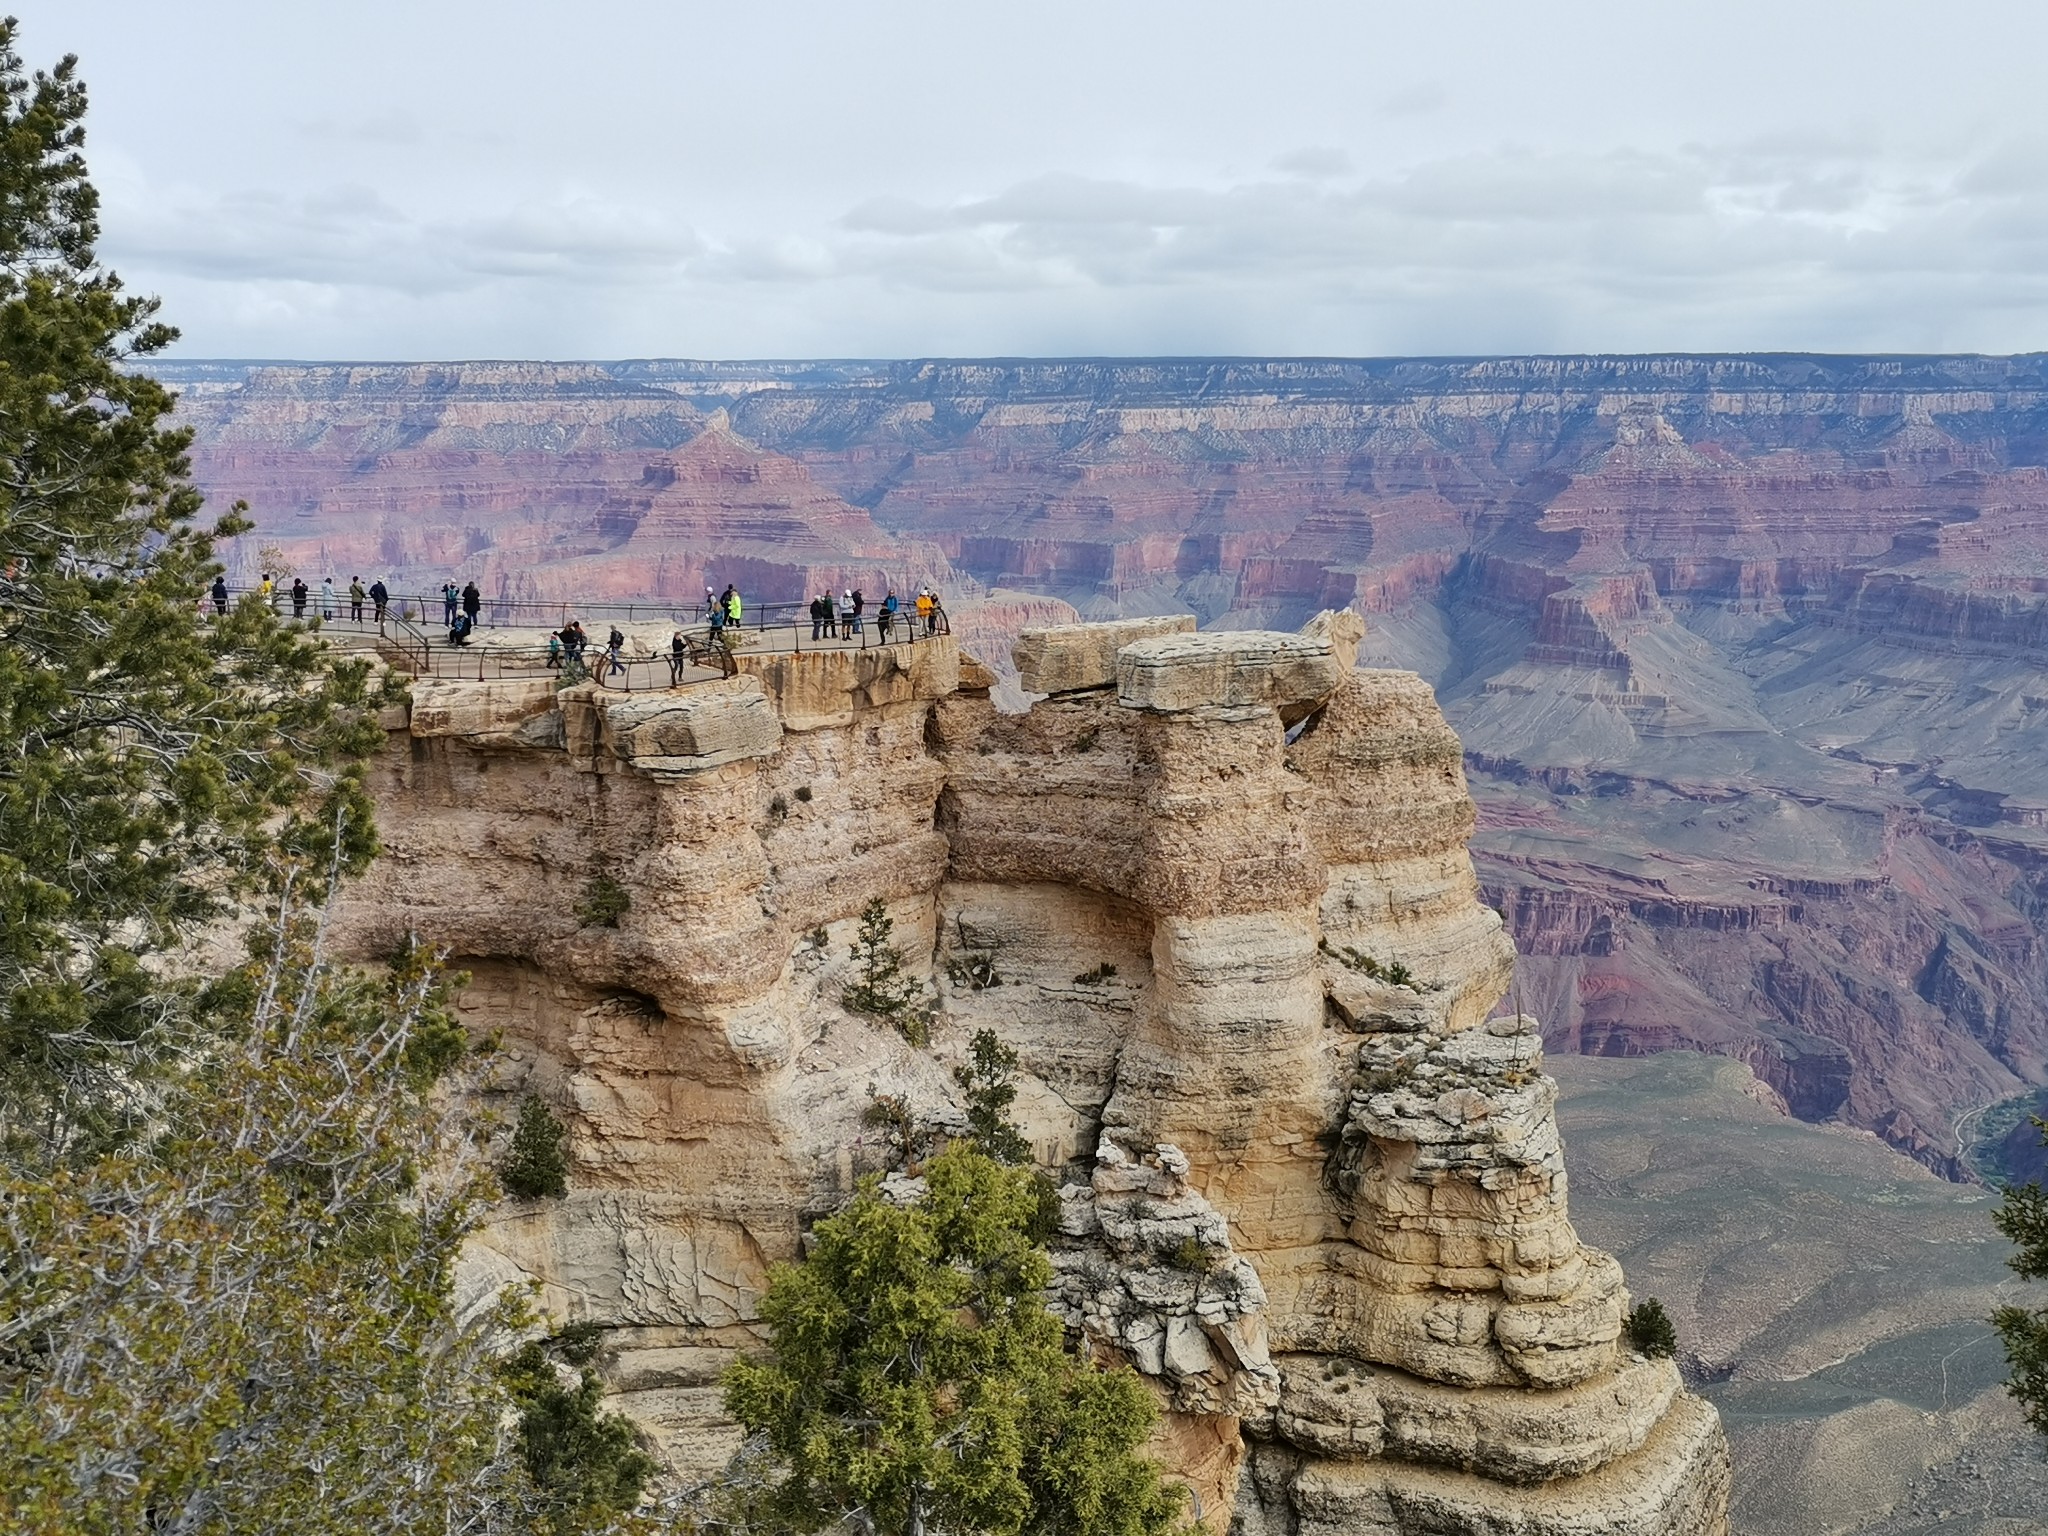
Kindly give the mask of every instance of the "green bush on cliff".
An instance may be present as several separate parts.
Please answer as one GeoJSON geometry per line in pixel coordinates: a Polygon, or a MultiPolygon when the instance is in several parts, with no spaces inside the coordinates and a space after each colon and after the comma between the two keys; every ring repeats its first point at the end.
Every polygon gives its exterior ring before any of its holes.
{"type": "Polygon", "coordinates": [[[1672,1358],[1676,1353],[1677,1341],[1675,1326],[1658,1299],[1652,1296],[1629,1310],[1624,1326],[1627,1339],[1634,1349],[1652,1359],[1672,1358]]]}
{"type": "Polygon", "coordinates": [[[541,1099],[530,1094],[522,1102],[508,1150],[499,1168],[500,1181],[508,1193],[518,1198],[563,1198],[567,1192],[567,1132],[541,1099]]]}
{"type": "Polygon", "coordinates": [[[566,1372],[556,1366],[559,1359],[567,1367],[587,1367],[596,1354],[589,1330],[573,1327],[549,1340],[529,1342],[504,1362],[500,1372],[519,1411],[519,1455],[533,1486],[536,1523],[551,1536],[606,1530],[614,1517],[633,1511],[657,1464],[640,1449],[636,1430],[628,1418],[602,1410],[602,1382],[588,1368],[566,1372]]]}
{"type": "Polygon", "coordinates": [[[587,927],[617,928],[621,919],[631,908],[631,893],[607,870],[599,870],[586,881],[581,897],[574,910],[579,923],[587,927]]]}
{"type": "Polygon", "coordinates": [[[892,942],[894,923],[882,898],[876,896],[867,903],[861,914],[857,935],[850,952],[857,966],[856,979],[843,990],[842,1001],[849,1010],[882,1019],[894,1025],[912,1044],[923,1045],[928,1038],[927,999],[923,983],[906,972],[904,955],[892,942]]]}
{"type": "MultiPolygon", "coordinates": [[[[2003,1343],[2011,1367],[2006,1389],[2019,1403],[2030,1425],[2048,1436],[2048,1307],[2031,1309],[2013,1304],[1999,1308],[1990,1318],[2003,1343]]],[[[2021,1279],[2048,1280],[2048,1194],[2038,1182],[2008,1187],[1993,1218],[1998,1230],[2016,1246],[2007,1263],[2021,1279]]],[[[2048,1121],[2036,1120],[2044,1138],[2048,1142],[2048,1121]]]]}
{"type": "Polygon", "coordinates": [[[994,1031],[985,1029],[977,1032],[971,1040],[968,1062],[954,1070],[966,1101],[970,1135],[980,1151],[1001,1163],[1015,1165],[1029,1161],[1031,1146],[1007,1116],[1016,1095],[1013,1076],[1019,1060],[1015,1050],[1004,1045],[994,1031]]]}
{"type": "Polygon", "coordinates": [[[725,1379],[726,1406],[751,1435],[717,1491],[714,1518],[785,1536],[857,1523],[881,1536],[1038,1532],[1083,1536],[1163,1536],[1184,1515],[1184,1497],[1136,1452],[1156,1413],[1149,1391],[1129,1369],[1101,1370],[1064,1350],[1061,1325],[1042,1304],[1053,1269],[1030,1235],[1041,1201],[1034,1171],[1000,1164],[967,1142],[957,1142],[925,1166],[925,1193],[912,1204],[893,1203],[871,1177],[846,1209],[816,1225],[804,1263],[777,1267],[761,1309],[772,1335],[769,1354],[734,1366],[725,1379]]]}

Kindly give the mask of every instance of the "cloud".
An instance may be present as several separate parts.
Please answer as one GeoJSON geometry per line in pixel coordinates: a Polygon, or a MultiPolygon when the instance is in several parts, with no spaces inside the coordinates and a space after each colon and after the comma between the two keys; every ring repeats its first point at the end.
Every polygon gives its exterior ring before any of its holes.
{"type": "Polygon", "coordinates": [[[200,199],[160,195],[127,209],[111,254],[148,285],[204,289],[201,316],[248,351],[304,352],[290,329],[383,323],[384,356],[419,351],[418,314],[481,339],[444,350],[502,355],[548,347],[502,339],[507,326],[555,338],[575,322],[594,327],[573,355],[675,351],[788,352],[1227,350],[1322,352],[1719,349],[2025,349],[2047,341],[2048,182],[2029,146],[1914,159],[1838,138],[1581,152],[1514,149],[1441,156],[1393,174],[1360,175],[1338,149],[1299,149],[1253,175],[1209,181],[1047,172],[946,201],[891,195],[862,199],[829,223],[699,230],[644,206],[580,195],[522,202],[487,214],[406,208],[366,185],[200,199]]]}
{"type": "Polygon", "coordinates": [[[1297,149],[1272,161],[1273,168],[1284,174],[1312,179],[1321,179],[1345,176],[1353,170],[1353,163],[1347,151],[1335,146],[1313,146],[1297,149]]]}
{"type": "Polygon", "coordinates": [[[1377,105],[1379,115],[1388,118],[1416,117],[1429,115],[1443,110],[1449,103],[1449,93],[1440,81],[1423,81],[1408,85],[1382,98],[1377,105]]]}

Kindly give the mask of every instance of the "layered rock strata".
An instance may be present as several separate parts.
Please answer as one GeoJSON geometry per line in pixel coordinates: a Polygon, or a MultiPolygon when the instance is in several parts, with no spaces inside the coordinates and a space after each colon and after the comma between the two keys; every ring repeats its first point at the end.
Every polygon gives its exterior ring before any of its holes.
{"type": "Polygon", "coordinates": [[[1966,1177],[1980,1110],[2048,1084],[2048,719],[2038,679],[2048,608],[2048,355],[2010,357],[1773,355],[1415,359],[1153,359],[265,366],[158,360],[152,370],[183,388],[197,480],[215,502],[249,501],[258,527],[222,550],[249,583],[276,549],[309,578],[383,575],[408,606],[452,579],[480,585],[488,625],[561,623],[596,598],[683,611],[734,579],[750,605],[937,582],[960,635],[996,663],[1022,626],[1191,613],[1207,626],[1290,627],[1319,608],[1355,605],[1376,615],[1369,656],[1428,676],[1465,743],[1483,817],[1472,847],[1489,904],[1505,912],[1525,961],[1519,981],[1554,1050],[1621,1055],[1681,1047],[1740,1058],[1801,1118],[1860,1126],[1948,1177],[1966,1177]]]}
{"type": "Polygon", "coordinates": [[[865,1123],[878,1098],[930,1133],[959,1123],[951,1070],[978,1029],[994,1029],[1020,1056],[1018,1119],[1063,1190],[1054,1305],[1081,1346],[1152,1381],[1164,1410],[1155,1452],[1192,1490],[1205,1525],[1259,1535],[1306,1531],[1702,1536],[1725,1529],[1726,1453],[1714,1414],[1621,1342],[1626,1293],[1616,1264],[1577,1241],[1535,1023],[1495,1015],[1514,963],[1498,917],[1479,905],[1465,844],[1474,822],[1455,737],[1413,674],[1350,670],[1358,621],[1338,613],[1296,634],[1046,629],[1019,659],[1052,697],[1008,715],[949,643],[755,660],[741,677],[653,696],[519,684],[422,684],[377,773],[385,857],[335,920],[339,943],[367,959],[414,932],[471,972],[464,1017],[506,1042],[496,1090],[540,1093],[571,1126],[575,1169],[566,1201],[507,1204],[477,1242],[470,1284],[537,1279],[551,1315],[606,1325],[621,1402],[649,1429],[679,1479],[712,1471],[734,1443],[717,1410],[716,1371],[759,1338],[758,1302],[770,1263],[796,1255],[803,1224],[902,1159],[902,1141],[865,1123]],[[934,1003],[929,1048],[841,1007],[858,915],[878,895],[934,1003]],[[627,897],[596,918],[586,895],[601,880],[627,897]]]}

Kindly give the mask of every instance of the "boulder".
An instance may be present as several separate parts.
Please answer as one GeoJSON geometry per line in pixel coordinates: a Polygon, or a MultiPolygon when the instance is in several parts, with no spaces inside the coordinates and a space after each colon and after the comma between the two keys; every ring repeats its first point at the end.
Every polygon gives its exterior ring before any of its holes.
{"type": "Polygon", "coordinates": [[[1119,650],[1116,661],[1118,700],[1123,706],[1171,714],[1211,706],[1270,706],[1286,719],[1300,718],[1328,698],[1342,684],[1348,670],[1340,666],[1328,638],[1268,631],[1230,631],[1171,635],[1135,640],[1119,650]]]}
{"type": "Polygon", "coordinates": [[[640,770],[659,773],[693,772],[745,758],[766,757],[780,747],[782,724],[758,677],[741,676],[662,693],[604,698],[605,728],[616,756],[640,770]]]}
{"type": "Polygon", "coordinates": [[[546,677],[478,682],[453,679],[420,678],[412,683],[411,735],[421,738],[446,737],[482,738],[510,734],[526,721],[554,708],[556,694],[555,679],[546,677]]]}
{"type": "Polygon", "coordinates": [[[1363,618],[1355,609],[1322,610],[1301,627],[1300,633],[1305,637],[1327,641],[1340,668],[1347,674],[1356,668],[1358,651],[1366,630],[1363,618]]]}
{"type": "Polygon", "coordinates": [[[1191,614],[1023,629],[1011,654],[1024,692],[1035,694],[1054,694],[1109,687],[1117,682],[1117,657],[1122,648],[1140,640],[1194,633],[1196,621],[1191,614]]]}

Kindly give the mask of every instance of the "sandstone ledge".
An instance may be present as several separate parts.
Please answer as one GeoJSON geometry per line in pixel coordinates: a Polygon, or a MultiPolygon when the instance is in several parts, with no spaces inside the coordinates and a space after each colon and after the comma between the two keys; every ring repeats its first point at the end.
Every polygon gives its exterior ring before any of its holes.
{"type": "Polygon", "coordinates": [[[1263,631],[1243,631],[1172,635],[1137,640],[1122,646],[1116,654],[1116,681],[1119,704],[1166,714],[1212,707],[1266,706],[1279,710],[1284,718],[1298,719],[1328,698],[1345,679],[1328,639],[1263,631]]]}
{"type": "Polygon", "coordinates": [[[1695,1397],[1678,1396],[1638,1450],[1587,1475],[1524,1488],[1472,1475],[1392,1461],[1323,1461],[1293,1466],[1271,1452],[1256,1453],[1238,1502],[1248,1536],[1275,1536],[1284,1529],[1305,1536],[1619,1536],[1725,1536],[1729,1468],[1727,1450],[1714,1409],[1695,1397]]]}
{"type": "Polygon", "coordinates": [[[1117,655],[1124,646],[1145,639],[1195,632],[1195,621],[1192,614],[1024,629],[1012,652],[1021,687],[1029,694],[1055,694],[1110,687],[1117,681],[1117,655]]]}
{"type": "Polygon", "coordinates": [[[1669,1361],[1632,1360],[1608,1376],[1558,1391],[1453,1387],[1382,1367],[1356,1367],[1337,1357],[1292,1355],[1280,1358],[1281,1391],[1271,1433],[1300,1449],[1339,1459],[1387,1458],[1446,1467],[1524,1486],[1584,1475],[1639,1449],[1681,1392],[1678,1372],[1669,1361]]]}

